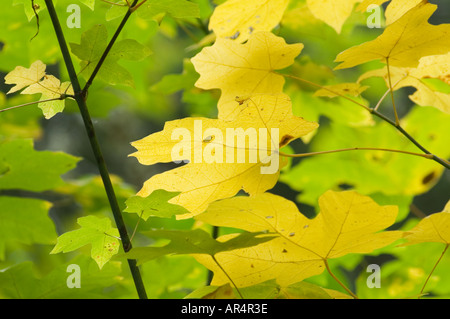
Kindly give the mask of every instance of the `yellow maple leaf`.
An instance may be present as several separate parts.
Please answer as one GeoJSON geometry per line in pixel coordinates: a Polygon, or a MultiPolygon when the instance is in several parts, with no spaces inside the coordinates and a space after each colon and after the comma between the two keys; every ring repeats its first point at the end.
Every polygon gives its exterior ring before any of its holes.
{"type": "Polygon", "coordinates": [[[337,33],[340,33],[343,25],[352,12],[355,4],[360,2],[362,0],[346,0],[342,1],[330,0],[307,0],[308,7],[313,14],[317,19],[321,20],[329,25],[335,29],[337,33]]]}
{"type": "Polygon", "coordinates": [[[404,238],[408,240],[408,241],[400,246],[406,246],[420,243],[431,242],[444,243],[442,244],[450,245],[450,201],[448,201],[443,211],[439,213],[435,213],[428,216],[424,218],[412,229],[404,233],[404,238]]]}
{"type": "Polygon", "coordinates": [[[434,55],[445,54],[450,51],[450,24],[432,25],[427,22],[438,6],[423,1],[408,11],[397,20],[387,27],[383,33],[374,40],[362,44],[351,48],[339,54],[336,59],[336,62],[343,62],[334,69],[341,69],[353,67],[374,60],[380,60],[385,63],[388,62],[390,66],[405,67],[417,67],[420,58],[425,56],[434,55]]]}
{"type": "Polygon", "coordinates": [[[38,103],[38,107],[41,108],[46,119],[53,117],[57,112],[62,112],[65,106],[65,102],[62,98],[61,100],[45,101],[43,100],[56,99],[65,95],[73,95],[74,93],[73,89],[70,82],[61,83],[59,79],[51,75],[45,75],[43,80],[37,83],[31,85],[21,92],[21,94],[41,94],[40,100],[44,102],[38,103]]]}
{"type": "Polygon", "coordinates": [[[246,44],[241,44],[232,40],[219,38],[212,47],[206,47],[191,60],[200,77],[195,85],[202,89],[220,89],[222,93],[218,105],[219,119],[232,120],[240,113],[235,101],[235,96],[246,96],[258,94],[281,94],[285,82],[283,77],[273,71],[285,68],[293,64],[294,59],[303,49],[303,44],[286,44],[284,39],[269,32],[258,32],[252,34],[246,44]]]}
{"type": "Polygon", "coordinates": [[[186,165],[154,176],[145,183],[137,195],[145,197],[157,189],[182,192],[168,202],[180,205],[189,210],[192,214],[180,215],[176,218],[187,218],[204,211],[208,204],[216,200],[234,196],[241,189],[250,194],[261,193],[273,187],[277,181],[282,164],[279,159],[278,148],[286,145],[291,141],[314,130],[318,125],[293,115],[291,101],[287,95],[279,94],[275,95],[257,95],[244,100],[238,99],[234,103],[241,110],[234,121],[225,121],[220,119],[188,118],[167,122],[163,130],[131,144],[138,150],[130,156],[135,156],[141,164],[150,165],[158,162],[189,161],[186,165]]]}
{"type": "Polygon", "coordinates": [[[14,70],[8,73],[5,77],[5,84],[15,84],[15,86],[11,88],[7,93],[10,94],[20,90],[28,86],[39,82],[45,75],[46,65],[42,61],[38,60],[31,64],[30,68],[25,68],[21,66],[17,66],[14,70]]]}
{"type": "MultiPolygon", "coordinates": [[[[269,234],[277,234],[274,239],[253,247],[218,253],[213,261],[212,257],[196,255],[195,258],[215,273],[211,285],[221,285],[232,280],[237,287],[244,287],[275,278],[280,285],[287,285],[321,273],[328,267],[328,259],[336,258],[352,253],[368,253],[385,246],[400,238],[403,232],[398,231],[380,231],[392,225],[395,221],[397,213],[397,206],[380,206],[368,197],[352,191],[340,192],[328,191],[319,198],[320,213],[313,219],[309,219],[300,213],[294,203],[282,197],[267,193],[246,197],[236,197],[212,203],[204,214],[197,215],[196,219],[216,226],[233,227],[252,232],[265,231],[269,234]]],[[[234,234],[218,238],[223,240],[234,234]]]]}
{"type": "Polygon", "coordinates": [[[61,84],[60,80],[52,75],[47,75],[45,71],[47,66],[41,61],[37,59],[28,69],[18,65],[14,70],[8,73],[5,77],[5,84],[15,84],[15,86],[9,90],[8,94],[24,89],[20,94],[41,94],[40,102],[37,107],[41,108],[46,119],[53,117],[56,113],[61,112],[65,106],[64,95],[73,95],[74,92],[70,82],[65,82],[61,84]]]}
{"type": "Polygon", "coordinates": [[[214,31],[218,38],[227,38],[232,39],[238,42],[246,42],[252,33],[260,31],[270,31],[279,23],[290,0],[249,0],[245,1],[239,0],[229,0],[224,3],[216,7],[210,19],[209,29],[214,31]]]}
{"type": "MultiPolygon", "coordinates": [[[[412,68],[390,67],[390,71],[392,86],[394,91],[406,87],[412,87],[416,88],[416,92],[409,96],[413,102],[421,106],[432,106],[446,113],[450,113],[450,94],[437,91],[433,89],[423,82],[423,79],[436,78],[450,85],[450,53],[445,55],[428,56],[420,59],[419,64],[417,68],[412,68]]],[[[360,76],[358,80],[360,82],[371,77],[383,77],[389,88],[389,81],[387,67],[383,68],[369,71],[360,76]]]]}

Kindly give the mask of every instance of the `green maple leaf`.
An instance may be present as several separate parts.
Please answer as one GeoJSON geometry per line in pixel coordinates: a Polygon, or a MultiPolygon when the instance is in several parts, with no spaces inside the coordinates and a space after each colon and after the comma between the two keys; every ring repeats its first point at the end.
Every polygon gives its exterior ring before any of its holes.
{"type": "MultiPolygon", "coordinates": [[[[121,84],[129,86],[134,86],[134,82],[131,74],[124,68],[117,63],[121,59],[136,61],[142,60],[150,55],[151,51],[145,46],[132,39],[126,39],[115,43],[101,67],[97,76],[101,79],[109,84],[114,85],[121,84]]],[[[98,63],[108,43],[108,34],[105,25],[97,25],[82,34],[80,44],[70,43],[71,50],[80,60],[81,73],[87,79],[90,77],[98,63]]]]}
{"type": "Polygon", "coordinates": [[[0,272],[0,294],[2,298],[17,299],[88,299],[86,298],[98,299],[105,298],[104,293],[100,288],[106,288],[115,284],[121,280],[121,267],[120,262],[110,263],[100,270],[90,258],[80,255],[71,260],[66,264],[59,265],[43,276],[36,276],[34,267],[32,262],[28,261],[20,263],[0,272]],[[69,274],[67,271],[69,265],[75,265],[80,266],[80,288],[74,289],[69,288],[66,284],[69,274]]]}
{"type": "Polygon", "coordinates": [[[118,253],[120,244],[118,239],[119,233],[116,228],[111,227],[111,221],[107,218],[99,218],[93,215],[80,218],[76,221],[81,227],[80,229],[68,232],[58,237],[57,243],[51,252],[51,254],[56,254],[60,252],[70,252],[90,244],[92,247],[91,252],[91,256],[97,263],[100,269],[110,260],[112,256],[118,253]]]}
{"type": "Polygon", "coordinates": [[[10,197],[6,196],[0,196],[0,259],[4,259],[5,249],[6,245],[13,243],[31,244],[35,243],[40,244],[53,244],[57,236],[53,221],[49,218],[48,213],[51,204],[45,201],[35,199],[10,197]]]}
{"type": "Polygon", "coordinates": [[[263,235],[260,232],[250,233],[233,234],[236,235],[226,241],[220,242],[214,239],[206,232],[200,229],[186,231],[180,230],[156,230],[143,233],[152,238],[160,238],[169,239],[170,243],[162,247],[141,247],[133,248],[130,252],[126,253],[127,258],[138,259],[138,265],[165,255],[172,255],[195,254],[213,256],[219,252],[228,251],[240,248],[256,246],[261,243],[269,241],[273,237],[263,235]]]}
{"type": "MultiPolygon", "coordinates": [[[[200,18],[200,13],[199,4],[184,0],[147,0],[138,8],[137,13],[140,18],[150,20],[154,20],[160,23],[165,16],[168,15],[175,19],[192,18],[200,18]]],[[[107,20],[111,20],[122,16],[128,11],[128,6],[112,5],[106,16],[107,20]]],[[[127,4],[124,0],[119,1],[115,1],[115,3],[122,4],[127,4]]]]}
{"type": "Polygon", "coordinates": [[[84,4],[92,10],[94,10],[95,4],[95,0],[79,0],[80,2],[84,4]]]}
{"type": "MultiPolygon", "coordinates": [[[[23,4],[24,6],[25,13],[29,22],[32,18],[35,17],[35,13],[32,6],[31,0],[14,0],[12,5],[16,5],[23,4]]],[[[34,0],[35,9],[36,13],[39,13],[42,9],[46,7],[45,5],[45,1],[43,0],[34,0]]]]}
{"type": "Polygon", "coordinates": [[[130,213],[135,213],[139,214],[142,219],[147,220],[151,216],[169,218],[176,215],[186,214],[190,212],[181,206],[173,204],[168,203],[168,201],[179,194],[179,192],[170,192],[163,190],[156,190],[146,197],[136,196],[130,197],[126,202],[127,208],[123,211],[130,213]]]}
{"type": "Polygon", "coordinates": [[[33,141],[26,139],[21,139],[17,140],[7,141],[0,143],[0,189],[21,189],[38,192],[51,189],[62,184],[61,175],[74,168],[79,159],[70,155],[59,152],[41,151],[35,151],[33,148],[33,141]]]}

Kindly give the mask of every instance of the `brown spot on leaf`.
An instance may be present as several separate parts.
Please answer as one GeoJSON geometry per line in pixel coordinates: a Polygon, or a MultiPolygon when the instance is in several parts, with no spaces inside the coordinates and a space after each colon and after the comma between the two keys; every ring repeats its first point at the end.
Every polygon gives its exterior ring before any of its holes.
{"type": "Polygon", "coordinates": [[[294,137],[289,135],[284,135],[281,140],[279,145],[280,147],[280,148],[288,144],[294,137]]]}

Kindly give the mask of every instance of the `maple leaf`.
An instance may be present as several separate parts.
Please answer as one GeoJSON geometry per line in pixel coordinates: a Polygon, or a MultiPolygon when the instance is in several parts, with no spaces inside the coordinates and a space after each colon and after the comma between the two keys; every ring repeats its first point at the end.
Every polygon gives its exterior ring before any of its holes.
{"type": "MultiPolygon", "coordinates": [[[[133,86],[134,82],[130,73],[124,68],[117,63],[121,58],[134,61],[142,60],[152,52],[145,46],[132,39],[125,39],[115,43],[101,67],[98,73],[98,77],[103,80],[112,85],[121,84],[129,86],[133,86]]],[[[97,65],[108,43],[108,34],[105,25],[96,25],[81,35],[80,44],[70,43],[71,50],[80,60],[81,73],[85,78],[89,78],[97,65]]]]}
{"type": "Polygon", "coordinates": [[[406,67],[417,67],[420,58],[425,56],[434,55],[445,54],[450,51],[450,24],[432,25],[427,21],[438,7],[425,1],[412,8],[397,20],[387,27],[383,33],[376,39],[351,48],[339,54],[334,62],[343,62],[334,69],[341,69],[348,68],[374,60],[380,60],[383,62],[389,62],[389,66],[406,67]]]}
{"type": "Polygon", "coordinates": [[[52,75],[46,75],[46,66],[42,61],[38,60],[31,64],[30,68],[25,68],[21,66],[17,66],[14,70],[8,73],[5,77],[5,84],[16,84],[7,92],[10,94],[18,91],[24,89],[20,94],[41,94],[40,102],[37,107],[41,108],[46,119],[49,119],[59,112],[62,112],[65,106],[64,95],[74,95],[73,89],[70,82],[65,82],[61,84],[60,80],[52,75]],[[58,99],[60,100],[46,101],[43,100],[58,99]]]}
{"type": "MultiPolygon", "coordinates": [[[[161,23],[164,17],[167,15],[175,19],[192,18],[200,18],[200,10],[198,4],[187,0],[147,0],[142,2],[137,11],[136,9],[137,14],[140,18],[157,21],[157,23],[161,23]]],[[[106,17],[108,21],[125,15],[128,9],[127,1],[123,0],[118,1],[114,1],[114,3],[108,11],[106,17]]]]}
{"type": "Polygon", "coordinates": [[[312,13],[317,19],[321,20],[329,25],[335,29],[337,33],[340,33],[344,23],[351,14],[353,10],[355,4],[362,0],[346,0],[342,1],[328,0],[307,0],[308,7],[312,13]]]}
{"type": "Polygon", "coordinates": [[[25,68],[21,66],[17,66],[14,70],[10,72],[4,77],[5,81],[5,84],[15,84],[15,86],[10,89],[7,94],[10,94],[20,90],[28,86],[39,82],[45,75],[46,65],[42,61],[38,60],[31,64],[30,68],[25,68]]]}
{"type": "Polygon", "coordinates": [[[181,205],[193,214],[176,216],[182,218],[200,213],[214,200],[230,197],[242,189],[250,194],[261,193],[274,186],[278,178],[280,163],[277,149],[286,145],[291,141],[314,130],[318,125],[293,115],[289,97],[283,94],[276,95],[258,95],[243,101],[235,101],[235,108],[241,110],[234,121],[203,118],[188,118],[166,122],[163,131],[152,134],[131,144],[138,150],[129,156],[135,156],[141,164],[150,165],[160,162],[189,161],[186,165],[154,176],[145,182],[138,195],[144,197],[159,189],[182,193],[168,202],[181,205]],[[258,135],[263,130],[267,136],[258,135]],[[257,136],[251,138],[253,131],[257,136]],[[278,136],[274,135],[275,130],[278,136]],[[239,142],[240,137],[244,138],[239,142]]]}
{"type": "Polygon", "coordinates": [[[87,245],[91,245],[91,256],[97,263],[100,269],[111,259],[111,257],[118,253],[120,244],[118,237],[120,232],[115,228],[111,227],[111,221],[107,218],[99,218],[93,215],[89,216],[78,218],[77,222],[82,228],[65,233],[58,237],[57,243],[50,253],[55,254],[62,252],[67,253],[75,250],[87,245]]]}
{"type": "MultiPolygon", "coordinates": [[[[205,213],[198,215],[196,219],[216,226],[233,227],[252,232],[261,231],[276,235],[274,239],[256,246],[217,254],[214,262],[207,256],[194,256],[198,261],[214,272],[213,285],[220,285],[231,281],[238,287],[244,287],[275,278],[282,287],[321,273],[327,266],[328,259],[338,258],[351,253],[367,253],[390,244],[403,236],[401,231],[380,231],[392,225],[395,221],[397,213],[397,206],[379,206],[371,198],[352,191],[338,192],[328,191],[319,198],[320,213],[313,219],[309,219],[300,213],[294,203],[276,195],[266,193],[248,197],[236,197],[219,201],[211,204],[205,213]]],[[[227,239],[229,234],[218,238],[219,241],[227,239]]]]}
{"type": "Polygon", "coordinates": [[[189,212],[181,206],[168,203],[168,201],[180,193],[174,192],[169,192],[162,190],[154,190],[150,195],[146,197],[134,196],[127,199],[126,204],[127,206],[124,212],[133,213],[137,213],[142,219],[147,220],[151,216],[155,216],[160,217],[169,218],[175,215],[188,214],[189,212]]]}
{"type": "Polygon", "coordinates": [[[249,39],[250,35],[255,32],[262,31],[270,31],[279,23],[289,2],[288,0],[275,0],[277,1],[267,0],[263,1],[255,0],[244,1],[240,0],[229,0],[216,7],[210,19],[209,29],[214,31],[217,37],[222,38],[229,38],[241,43],[249,39]]]}
{"type": "Polygon", "coordinates": [[[281,286],[274,280],[270,280],[259,284],[239,289],[239,292],[228,283],[220,286],[208,286],[202,287],[194,291],[183,299],[237,299],[241,298],[240,295],[246,299],[331,299],[350,299],[352,298],[348,295],[335,290],[327,289],[321,287],[307,282],[300,282],[291,284],[287,286],[281,286]]]}
{"type": "Polygon", "coordinates": [[[88,7],[93,11],[95,7],[95,0],[78,0],[82,3],[88,7]]]}
{"type": "Polygon", "coordinates": [[[442,243],[450,246],[450,201],[448,201],[442,212],[432,214],[424,218],[412,229],[404,233],[404,238],[408,240],[407,242],[400,246],[406,246],[420,243],[431,242],[442,243]]]}
{"type": "Polygon", "coordinates": [[[437,79],[450,85],[450,53],[443,55],[429,56],[421,58],[417,68],[409,68],[391,67],[388,74],[387,67],[369,71],[360,76],[358,83],[371,77],[381,77],[385,79],[387,87],[389,87],[389,73],[390,73],[393,91],[406,87],[412,87],[416,88],[416,92],[408,97],[415,103],[422,106],[432,106],[446,113],[450,113],[450,94],[438,91],[429,86],[424,80],[432,78],[437,79]]]}
{"type": "Polygon", "coordinates": [[[31,1],[27,0],[13,0],[13,6],[20,4],[23,4],[24,6],[25,13],[27,17],[28,21],[30,21],[36,16],[35,11],[36,11],[37,15],[42,9],[46,8],[45,0],[34,0],[35,9],[34,7],[34,10],[32,4],[31,6],[31,1]]]}
{"type": "Polygon", "coordinates": [[[44,244],[54,244],[55,238],[57,237],[54,223],[47,214],[52,205],[48,202],[36,199],[28,198],[23,198],[4,196],[0,196],[0,204],[2,208],[0,212],[0,260],[5,260],[5,248],[12,244],[22,243],[27,244],[39,243],[44,244]]]}
{"type": "Polygon", "coordinates": [[[282,93],[283,86],[285,81],[283,77],[273,71],[285,68],[291,65],[294,59],[303,50],[303,44],[295,44],[287,45],[284,39],[269,32],[260,31],[252,34],[244,45],[229,39],[218,38],[213,46],[205,48],[191,60],[200,77],[195,84],[198,88],[207,89],[219,88],[222,92],[218,105],[219,118],[230,120],[236,117],[239,112],[235,102],[235,96],[246,96],[258,94],[277,94],[282,93]]]}
{"type": "Polygon", "coordinates": [[[61,83],[59,79],[51,75],[45,75],[43,80],[30,86],[21,92],[21,94],[41,94],[40,101],[44,102],[39,103],[38,107],[42,109],[45,118],[49,119],[58,113],[63,111],[65,106],[65,102],[62,98],[65,94],[66,95],[73,95],[74,93],[72,86],[70,82],[65,82],[61,83]],[[60,97],[62,99],[58,100],[48,101],[43,101],[49,99],[56,99],[60,97]]]}

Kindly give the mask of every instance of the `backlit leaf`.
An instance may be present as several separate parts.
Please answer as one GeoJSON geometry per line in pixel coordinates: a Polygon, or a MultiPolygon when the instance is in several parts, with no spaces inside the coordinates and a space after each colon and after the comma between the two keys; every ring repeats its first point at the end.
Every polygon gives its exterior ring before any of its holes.
{"type": "Polygon", "coordinates": [[[160,247],[139,247],[133,248],[125,254],[127,258],[137,259],[139,265],[146,262],[162,256],[169,255],[197,254],[213,256],[221,252],[247,247],[254,246],[270,240],[273,237],[258,233],[245,233],[237,234],[228,240],[220,242],[214,239],[206,232],[200,229],[186,231],[178,230],[174,231],[170,230],[156,230],[143,233],[152,238],[160,238],[169,239],[170,241],[167,245],[160,247]]]}
{"type": "Polygon", "coordinates": [[[36,199],[26,198],[20,198],[5,196],[0,196],[0,259],[4,259],[5,248],[9,243],[36,244],[53,244],[57,236],[53,222],[48,215],[48,211],[52,205],[48,202],[36,199]]]}
{"type": "MultiPolygon", "coordinates": [[[[450,94],[438,91],[428,85],[426,80],[433,78],[450,84],[450,54],[444,54],[446,55],[429,56],[421,58],[417,68],[409,68],[391,67],[390,71],[392,86],[394,91],[405,87],[414,87],[417,91],[408,97],[415,103],[422,106],[432,106],[446,113],[450,113],[450,94]]],[[[385,68],[369,71],[359,77],[358,83],[370,77],[381,77],[385,79],[387,87],[389,87],[389,80],[386,66],[385,68]]]]}
{"type": "Polygon", "coordinates": [[[323,21],[335,29],[337,33],[340,33],[343,25],[352,12],[355,4],[362,0],[345,0],[341,1],[329,0],[307,0],[307,4],[309,8],[315,17],[323,21]]]}
{"type": "Polygon", "coordinates": [[[246,41],[252,33],[260,31],[271,31],[280,21],[289,2],[288,0],[266,0],[262,1],[256,0],[251,1],[229,0],[215,8],[211,17],[209,27],[219,38],[228,38],[241,43],[246,41]]]}
{"type": "Polygon", "coordinates": [[[91,256],[97,263],[100,269],[110,260],[112,256],[118,253],[120,244],[118,237],[119,233],[117,229],[111,226],[111,221],[107,218],[101,218],[91,215],[92,216],[80,217],[77,222],[82,228],[65,233],[58,237],[57,243],[51,252],[51,254],[56,254],[62,252],[67,253],[75,250],[87,245],[91,245],[91,256]]]}
{"type": "Polygon", "coordinates": [[[32,65],[28,69],[21,66],[17,66],[14,70],[8,73],[5,77],[5,84],[15,84],[15,86],[8,91],[8,95],[9,94],[13,93],[33,84],[40,82],[42,78],[46,75],[46,65],[42,61],[38,60],[31,64],[32,65]]]}
{"type": "MultiPolygon", "coordinates": [[[[98,73],[98,77],[108,83],[114,85],[121,84],[129,86],[133,86],[134,82],[130,73],[124,68],[117,63],[122,58],[127,60],[138,61],[143,59],[150,55],[151,51],[145,46],[132,39],[125,39],[115,43],[100,69],[98,73]]],[[[108,34],[105,25],[96,25],[82,34],[80,44],[70,43],[71,50],[80,60],[81,73],[86,79],[90,77],[98,63],[108,43],[108,34]]]]}
{"type": "Polygon", "coordinates": [[[408,240],[403,246],[416,244],[420,243],[431,242],[444,243],[442,244],[450,245],[450,201],[449,201],[442,212],[438,213],[431,214],[423,219],[412,229],[406,232],[405,233],[404,238],[408,240]]]}
{"type": "Polygon", "coordinates": [[[205,48],[191,60],[200,76],[195,85],[203,89],[220,89],[222,93],[218,106],[220,119],[232,120],[238,113],[235,101],[236,96],[245,96],[259,94],[281,94],[285,80],[282,75],[276,74],[275,70],[284,69],[292,64],[295,57],[299,55],[303,47],[302,44],[287,45],[284,39],[276,36],[269,32],[258,32],[252,34],[244,45],[229,39],[218,38],[213,46],[205,48]]]}
{"type": "Polygon", "coordinates": [[[60,152],[40,151],[33,150],[33,140],[23,139],[25,140],[13,140],[0,143],[0,155],[1,153],[0,164],[1,169],[0,176],[0,189],[22,189],[32,191],[41,191],[48,190],[63,184],[61,175],[74,168],[80,159],[60,152]]]}
{"type": "Polygon", "coordinates": [[[264,231],[277,236],[272,240],[254,247],[245,248],[217,254],[214,262],[207,256],[196,256],[197,260],[214,272],[213,285],[221,285],[230,281],[229,277],[237,287],[249,286],[274,278],[282,287],[321,273],[325,270],[327,260],[337,258],[352,253],[368,253],[385,246],[400,238],[403,232],[391,231],[379,232],[395,223],[397,208],[393,206],[380,206],[368,197],[360,195],[354,191],[338,192],[328,191],[319,198],[320,213],[313,219],[308,219],[299,212],[295,204],[279,196],[266,193],[248,197],[237,197],[216,202],[210,205],[206,212],[196,217],[196,219],[218,226],[238,228],[253,232],[264,231]]]}
{"type": "Polygon", "coordinates": [[[162,190],[154,190],[150,195],[146,197],[136,196],[130,197],[126,202],[127,208],[123,211],[125,212],[138,214],[142,219],[147,220],[151,216],[161,217],[165,218],[169,218],[176,215],[187,214],[190,212],[180,206],[168,203],[168,201],[179,194],[178,192],[169,192],[162,190]]]}
{"type": "Polygon", "coordinates": [[[431,25],[427,21],[438,7],[425,1],[411,9],[395,22],[388,26],[382,34],[374,40],[362,44],[351,48],[339,54],[336,59],[336,62],[343,62],[334,69],[341,69],[353,67],[368,62],[375,60],[380,60],[386,64],[387,59],[391,66],[404,67],[416,67],[421,57],[432,55],[447,54],[450,50],[450,24],[431,25]]]}
{"type": "Polygon", "coordinates": [[[308,122],[292,114],[290,99],[285,95],[279,95],[258,95],[239,102],[235,101],[235,109],[241,111],[234,121],[225,121],[220,119],[190,118],[166,122],[164,130],[132,143],[137,150],[133,155],[144,165],[150,165],[160,162],[173,162],[189,161],[186,165],[154,176],[145,182],[138,195],[144,197],[159,189],[164,189],[171,192],[182,192],[168,202],[180,205],[191,211],[191,215],[176,216],[182,218],[201,213],[209,204],[215,200],[233,196],[241,189],[250,194],[261,193],[274,186],[278,178],[279,172],[284,163],[277,154],[277,149],[317,128],[317,123],[308,122]]]}

